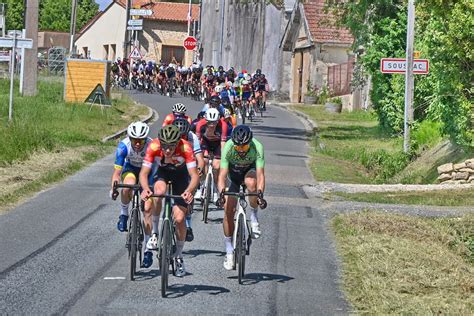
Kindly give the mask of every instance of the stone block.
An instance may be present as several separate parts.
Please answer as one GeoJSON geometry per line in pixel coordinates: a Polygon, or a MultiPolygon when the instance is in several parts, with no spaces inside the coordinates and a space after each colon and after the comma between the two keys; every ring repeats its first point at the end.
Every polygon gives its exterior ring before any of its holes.
{"type": "Polygon", "coordinates": [[[459,170],[466,167],[466,163],[464,162],[456,164],[453,165],[454,170],[458,171],[459,170]]]}
{"type": "Polygon", "coordinates": [[[437,177],[438,181],[443,182],[449,180],[453,179],[452,178],[450,173],[445,173],[441,174],[438,178],[437,177]]]}
{"type": "Polygon", "coordinates": [[[454,170],[453,163],[446,163],[448,164],[444,164],[437,167],[438,174],[441,174],[450,172],[454,170]]]}
{"type": "Polygon", "coordinates": [[[441,183],[441,184],[445,185],[446,183],[446,185],[451,184],[455,184],[458,182],[454,180],[448,180],[441,183]]]}
{"type": "Polygon", "coordinates": [[[466,162],[466,167],[473,169],[474,169],[474,162],[466,162]]]}
{"type": "Polygon", "coordinates": [[[474,173],[474,169],[470,168],[463,168],[458,171],[460,172],[466,172],[471,174],[474,173]]]}
{"type": "Polygon", "coordinates": [[[474,183],[474,175],[471,175],[468,180],[469,183],[474,183]]]}
{"type": "Polygon", "coordinates": [[[472,159],[468,159],[464,162],[467,164],[468,163],[473,163],[474,165],[474,158],[470,158],[472,159]]]}
{"type": "Polygon", "coordinates": [[[469,177],[469,173],[465,172],[456,172],[453,178],[455,180],[467,180],[469,177]]]}

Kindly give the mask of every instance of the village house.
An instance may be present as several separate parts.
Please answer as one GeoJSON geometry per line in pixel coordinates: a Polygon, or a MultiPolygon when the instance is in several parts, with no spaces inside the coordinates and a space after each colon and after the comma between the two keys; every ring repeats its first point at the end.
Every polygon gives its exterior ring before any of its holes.
{"type": "Polygon", "coordinates": [[[280,46],[283,50],[292,53],[289,90],[289,98],[291,102],[303,102],[305,95],[308,91],[308,83],[320,90],[323,86],[328,86],[332,96],[350,94],[350,84],[354,61],[351,47],[354,40],[349,30],[337,26],[336,17],[330,12],[324,11],[325,0],[309,0],[302,3],[296,3],[281,41],[280,46]]]}
{"type": "MultiPolygon", "coordinates": [[[[193,51],[186,51],[183,47],[183,41],[188,35],[188,18],[189,6],[185,3],[160,2],[151,0],[133,0],[133,8],[152,10],[152,15],[140,17],[132,17],[143,19],[143,30],[139,31],[137,38],[140,52],[144,59],[149,60],[162,61],[168,63],[174,58],[179,62],[189,66],[193,59],[193,51]]],[[[79,34],[75,41],[76,52],[87,58],[96,59],[113,60],[124,57],[123,52],[124,43],[133,44],[136,34],[130,42],[125,40],[126,18],[126,0],[114,0],[104,11],[100,12],[80,30],[79,34]]],[[[192,5],[191,21],[197,20],[199,16],[199,5],[192,5]]]]}

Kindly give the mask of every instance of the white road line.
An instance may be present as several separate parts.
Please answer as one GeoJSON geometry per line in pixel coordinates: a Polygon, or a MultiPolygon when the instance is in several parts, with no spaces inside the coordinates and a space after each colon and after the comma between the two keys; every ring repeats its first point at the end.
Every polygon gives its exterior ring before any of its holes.
{"type": "Polygon", "coordinates": [[[104,280],[124,280],[127,278],[123,277],[104,277],[104,280]]]}

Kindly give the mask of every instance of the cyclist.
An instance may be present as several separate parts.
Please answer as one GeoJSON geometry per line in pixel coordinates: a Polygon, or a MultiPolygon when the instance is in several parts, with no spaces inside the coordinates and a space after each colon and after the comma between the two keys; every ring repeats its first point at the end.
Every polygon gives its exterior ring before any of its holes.
{"type": "MultiPolygon", "coordinates": [[[[265,189],[264,160],[264,151],[263,146],[258,140],[254,138],[251,129],[245,125],[239,125],[234,129],[230,139],[225,144],[222,154],[221,167],[218,180],[218,188],[219,192],[224,193],[227,178],[230,180],[229,192],[239,192],[241,184],[245,184],[249,193],[259,192],[259,198],[263,200],[263,193],[265,189]]],[[[236,203],[236,197],[225,196],[221,195],[218,202],[218,206],[224,204],[224,215],[223,226],[226,251],[226,258],[224,262],[224,267],[227,271],[233,269],[235,265],[234,250],[232,244],[232,236],[234,229],[234,218],[236,203]]],[[[258,197],[249,197],[250,207],[250,215],[252,238],[259,238],[261,234],[257,215],[258,197]]]]}
{"type": "MultiPolygon", "coordinates": [[[[116,152],[116,157],[114,165],[114,170],[111,183],[112,189],[114,182],[122,182],[125,184],[136,184],[139,177],[140,170],[146,150],[152,139],[148,137],[149,130],[149,126],[145,123],[139,121],[130,124],[127,129],[127,133],[128,137],[124,138],[118,145],[116,152]]],[[[127,223],[129,215],[129,206],[132,196],[131,189],[124,188],[121,192],[121,214],[116,228],[121,232],[127,231],[127,223]]],[[[145,235],[144,246],[148,241],[151,234],[152,227],[151,210],[152,206],[151,201],[145,203],[144,212],[144,225],[145,235]]],[[[150,267],[153,261],[151,252],[145,250],[142,265],[145,268],[150,267]]],[[[148,183],[153,183],[153,177],[156,167],[154,166],[148,183]]]]}
{"type": "Polygon", "coordinates": [[[221,103],[221,100],[219,96],[217,95],[215,95],[210,98],[208,103],[204,105],[204,106],[201,111],[202,112],[207,112],[208,109],[213,108],[217,109],[219,113],[219,114],[222,118],[224,114],[224,107],[221,103]]]}
{"type": "MultiPolygon", "coordinates": [[[[171,123],[176,126],[180,129],[181,136],[184,140],[188,141],[193,149],[194,157],[196,158],[198,173],[201,174],[204,169],[205,164],[202,152],[200,145],[199,140],[195,134],[191,130],[191,126],[187,120],[183,118],[178,118],[171,123]]],[[[186,241],[191,242],[194,238],[192,227],[192,217],[191,215],[192,211],[192,207],[190,207],[186,216],[186,229],[187,227],[186,236],[186,241]]],[[[199,198],[198,196],[194,198],[199,198]]],[[[199,190],[196,191],[199,192],[199,190]]]]}
{"type": "Polygon", "coordinates": [[[191,125],[192,121],[191,117],[190,117],[185,114],[187,110],[186,106],[181,103],[177,103],[173,105],[172,109],[172,113],[168,114],[165,118],[163,122],[162,127],[172,124],[175,119],[179,118],[183,118],[187,120],[191,125]]]}
{"type": "Polygon", "coordinates": [[[226,123],[227,123],[228,127],[228,133],[227,140],[229,139],[233,129],[235,125],[234,124],[233,117],[230,110],[226,108],[225,108],[224,112],[224,116],[223,118],[226,123]]]}
{"type": "MultiPolygon", "coordinates": [[[[168,86],[168,90],[174,89],[175,87],[174,82],[176,75],[175,64],[171,63],[166,67],[165,75],[166,73],[167,82],[168,86]]],[[[167,94],[169,97],[169,90],[167,94]]]]}
{"type": "MultiPolygon", "coordinates": [[[[214,108],[211,108],[207,110],[203,119],[199,121],[196,127],[196,134],[201,142],[201,147],[206,157],[210,151],[214,154],[213,166],[214,180],[216,182],[220,166],[221,152],[224,145],[227,140],[228,130],[228,124],[222,119],[218,110],[214,108]]],[[[205,158],[205,169],[203,174],[207,173],[208,158],[205,158]]],[[[217,191],[213,198],[214,202],[217,198],[217,191]]]]}
{"type": "Polygon", "coordinates": [[[266,108],[266,100],[268,83],[267,79],[266,79],[264,74],[262,74],[260,69],[257,69],[256,73],[253,78],[253,83],[255,94],[255,100],[260,94],[262,95],[263,107],[264,111],[266,108]]]}
{"type": "MultiPolygon", "coordinates": [[[[186,274],[182,253],[184,246],[186,234],[185,216],[188,206],[193,200],[193,193],[199,182],[199,176],[196,167],[196,163],[191,146],[187,141],[181,139],[180,129],[174,125],[167,125],[160,130],[159,137],[151,142],[147,149],[140,174],[140,182],[143,188],[141,198],[146,201],[154,193],[160,195],[166,194],[167,183],[171,181],[172,185],[172,194],[182,196],[183,200],[174,200],[173,213],[173,217],[176,228],[176,251],[174,255],[175,259],[176,276],[181,277],[186,274]],[[156,159],[158,162],[158,169],[155,183],[151,187],[148,178],[152,168],[152,164],[156,159]]],[[[153,226],[158,226],[158,220],[162,205],[161,198],[157,198],[153,204],[153,226]]],[[[147,244],[147,249],[156,249],[158,241],[156,232],[150,239],[147,244]]]]}

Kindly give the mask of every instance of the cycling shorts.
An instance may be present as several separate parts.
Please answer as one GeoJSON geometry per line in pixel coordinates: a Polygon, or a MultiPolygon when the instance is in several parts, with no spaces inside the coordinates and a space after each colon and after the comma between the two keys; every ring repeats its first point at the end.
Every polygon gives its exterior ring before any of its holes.
{"type": "MultiPolygon", "coordinates": [[[[123,167],[121,174],[121,176],[122,182],[129,174],[133,174],[136,180],[136,183],[138,183],[139,177],[139,175],[141,168],[133,166],[130,163],[126,162],[123,167]]],[[[155,180],[155,178],[156,170],[151,170],[148,179],[150,188],[151,187],[153,187],[155,180]]]]}
{"type": "Polygon", "coordinates": [[[210,151],[214,154],[214,159],[220,159],[221,157],[221,142],[220,140],[216,141],[210,141],[203,137],[202,139],[201,148],[205,156],[207,156],[210,151]]]}
{"type": "MultiPolygon", "coordinates": [[[[165,183],[172,182],[172,195],[181,195],[185,190],[188,186],[190,181],[190,177],[188,172],[186,166],[176,168],[172,168],[160,166],[158,169],[155,179],[158,181],[164,181],[165,183]]],[[[182,206],[186,208],[189,206],[184,200],[180,199],[174,199],[174,205],[182,206]]]]}
{"type": "Polygon", "coordinates": [[[251,172],[256,172],[256,164],[254,161],[254,163],[244,168],[240,168],[233,165],[229,165],[229,168],[228,179],[230,183],[228,190],[230,192],[237,193],[240,191],[240,187],[244,182],[246,175],[251,172]]]}
{"type": "Polygon", "coordinates": [[[242,95],[242,100],[249,100],[251,96],[252,93],[250,92],[243,92],[242,95]]]}

